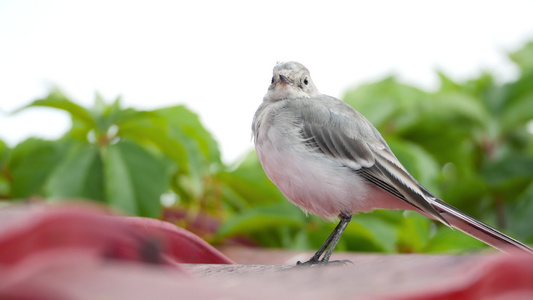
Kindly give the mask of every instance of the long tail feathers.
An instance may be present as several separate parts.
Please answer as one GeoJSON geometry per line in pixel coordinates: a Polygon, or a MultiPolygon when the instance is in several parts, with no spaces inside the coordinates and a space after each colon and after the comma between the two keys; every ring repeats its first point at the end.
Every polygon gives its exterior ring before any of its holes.
{"type": "Polygon", "coordinates": [[[484,223],[462,212],[450,205],[439,199],[435,199],[432,203],[434,207],[452,226],[477,239],[491,246],[504,252],[520,250],[533,255],[533,248],[526,245],[506,235],[484,223]]]}

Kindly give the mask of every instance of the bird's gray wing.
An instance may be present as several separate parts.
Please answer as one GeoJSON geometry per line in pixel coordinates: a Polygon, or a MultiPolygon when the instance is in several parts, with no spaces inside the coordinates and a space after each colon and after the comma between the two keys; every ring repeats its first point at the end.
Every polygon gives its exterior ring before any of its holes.
{"type": "Polygon", "coordinates": [[[428,198],[433,198],[405,169],[397,159],[379,133],[368,120],[344,102],[328,96],[323,96],[316,99],[291,100],[292,110],[299,112],[301,120],[301,136],[311,151],[317,151],[336,160],[373,184],[449,226],[448,222],[436,211],[428,198]]]}

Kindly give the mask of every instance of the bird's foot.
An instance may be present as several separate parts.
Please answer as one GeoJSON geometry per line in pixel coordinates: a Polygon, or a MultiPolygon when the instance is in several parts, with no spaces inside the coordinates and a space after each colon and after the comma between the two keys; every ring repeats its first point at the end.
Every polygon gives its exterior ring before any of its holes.
{"type": "Polygon", "coordinates": [[[295,267],[302,267],[307,266],[311,267],[318,266],[322,267],[323,266],[341,266],[350,264],[354,263],[349,260],[341,260],[327,261],[315,259],[311,258],[311,259],[305,262],[302,262],[298,261],[295,267]]]}

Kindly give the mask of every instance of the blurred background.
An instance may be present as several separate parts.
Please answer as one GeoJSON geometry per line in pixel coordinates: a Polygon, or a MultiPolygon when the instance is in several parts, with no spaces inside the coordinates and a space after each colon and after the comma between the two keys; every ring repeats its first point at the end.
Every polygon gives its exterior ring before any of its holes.
{"type": "MultiPolygon", "coordinates": [[[[287,201],[265,176],[253,150],[250,129],[252,117],[268,87],[275,62],[295,59],[308,67],[320,91],[341,98],[364,114],[382,133],[400,160],[419,181],[447,202],[525,242],[533,243],[533,232],[529,216],[533,214],[533,26],[530,15],[533,5],[528,1],[413,1],[331,2],[326,5],[311,1],[272,1],[255,3],[243,1],[200,1],[192,3],[169,1],[87,1],[0,1],[0,197],[4,206],[23,201],[90,201],[105,204],[125,214],[161,218],[188,229],[215,245],[241,245],[295,249],[316,249],[336,225],[306,215],[287,201]]],[[[487,247],[467,236],[439,225],[413,212],[378,211],[354,217],[338,247],[342,250],[360,251],[461,253],[487,247]]]]}

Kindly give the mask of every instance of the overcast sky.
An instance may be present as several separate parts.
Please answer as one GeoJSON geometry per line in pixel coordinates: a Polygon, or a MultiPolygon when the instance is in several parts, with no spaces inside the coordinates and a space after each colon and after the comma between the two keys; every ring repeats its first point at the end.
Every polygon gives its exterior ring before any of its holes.
{"type": "Polygon", "coordinates": [[[121,94],[124,106],[148,109],[179,104],[185,104],[198,114],[220,144],[225,162],[231,162],[251,148],[250,126],[253,115],[269,85],[273,66],[277,61],[296,60],[307,66],[320,92],[340,97],[350,88],[394,73],[405,82],[427,89],[437,88],[436,70],[442,70],[457,80],[467,79],[487,69],[503,80],[513,79],[518,72],[507,59],[506,53],[514,51],[533,38],[533,1],[327,1],[213,1],[135,1],[1,0],[0,5],[0,138],[12,146],[30,136],[58,138],[70,127],[67,114],[50,109],[36,108],[13,116],[6,114],[46,94],[52,86],[58,86],[79,104],[87,106],[93,103],[95,90],[110,100],[121,94]]]}

